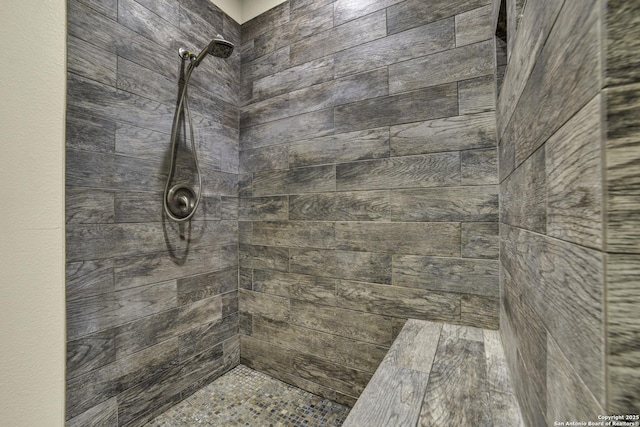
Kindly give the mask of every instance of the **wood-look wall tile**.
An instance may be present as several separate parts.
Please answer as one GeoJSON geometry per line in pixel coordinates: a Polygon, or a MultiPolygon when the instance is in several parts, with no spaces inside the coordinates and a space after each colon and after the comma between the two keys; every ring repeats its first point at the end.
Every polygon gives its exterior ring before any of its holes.
{"type": "Polygon", "coordinates": [[[466,294],[461,296],[461,312],[460,323],[464,325],[469,325],[478,328],[491,329],[495,330],[499,329],[499,321],[500,299],[496,298],[466,294]]]}
{"type": "Polygon", "coordinates": [[[238,274],[237,269],[227,269],[220,271],[197,275],[181,278],[177,280],[177,289],[178,305],[184,305],[220,294],[223,294],[238,289],[238,274]]]}
{"type": "MultiPolygon", "coordinates": [[[[165,217],[162,201],[163,193],[140,193],[127,192],[125,193],[116,193],[115,198],[115,222],[122,223],[161,222],[165,217]]],[[[221,201],[219,196],[205,196],[203,195],[197,210],[193,217],[193,221],[214,220],[218,220],[222,219],[222,208],[221,201]]]]}
{"type": "Polygon", "coordinates": [[[252,290],[253,286],[253,269],[240,267],[238,274],[239,278],[238,281],[239,281],[238,285],[239,289],[245,289],[252,290]]]}
{"type": "Polygon", "coordinates": [[[123,290],[115,292],[114,297],[116,308],[115,316],[117,324],[123,324],[136,319],[174,308],[178,305],[177,294],[177,284],[175,280],[174,280],[123,290]]]}
{"type": "Polygon", "coordinates": [[[99,368],[115,361],[116,357],[115,334],[115,328],[103,330],[66,343],[66,378],[72,378],[99,368]]]}
{"type": "Polygon", "coordinates": [[[181,8],[186,8],[195,13],[202,19],[218,30],[219,32],[222,31],[222,22],[224,13],[213,3],[199,0],[179,0],[181,8]]]}
{"type": "Polygon", "coordinates": [[[602,18],[605,22],[606,28],[606,57],[605,61],[606,67],[606,84],[610,86],[638,82],[639,78],[637,67],[640,62],[640,51],[638,43],[638,29],[633,18],[639,12],[637,4],[621,1],[613,1],[608,3],[602,18]]]}
{"type": "Polygon", "coordinates": [[[107,153],[113,153],[115,148],[116,122],[105,120],[99,116],[87,111],[83,114],[78,112],[68,111],[66,118],[66,148],[72,150],[79,150],[100,152],[107,153]]]}
{"type": "Polygon", "coordinates": [[[335,248],[335,227],[334,223],[322,222],[300,221],[270,221],[257,221],[253,223],[253,243],[259,245],[294,247],[314,247],[318,248],[331,249],[335,248]]]}
{"type": "Polygon", "coordinates": [[[475,150],[469,150],[461,152],[461,185],[483,185],[498,184],[498,157],[496,148],[475,150]]]}
{"type": "Polygon", "coordinates": [[[165,133],[154,131],[136,126],[122,123],[118,123],[115,132],[115,152],[118,154],[149,160],[159,160],[163,161],[168,160],[168,156],[170,136],[165,133]]]}
{"type": "Polygon", "coordinates": [[[496,146],[495,116],[492,112],[468,115],[449,117],[441,119],[391,126],[390,131],[390,147],[392,156],[402,156],[447,151],[453,151],[491,147],[496,146]]]}
{"type": "Polygon", "coordinates": [[[284,94],[247,105],[241,108],[240,120],[239,125],[243,128],[249,127],[268,122],[285,118],[291,115],[289,99],[289,93],[284,94]]]}
{"type": "Polygon", "coordinates": [[[500,188],[500,216],[503,223],[543,233],[546,231],[546,194],[545,149],[541,148],[503,182],[500,188]]]}
{"type": "Polygon", "coordinates": [[[335,127],[337,132],[346,132],[363,129],[414,122],[458,115],[457,92],[456,84],[452,83],[385,97],[379,97],[374,99],[361,101],[346,105],[335,107],[335,127]]]}
{"type": "Polygon", "coordinates": [[[222,312],[223,318],[239,312],[239,296],[237,292],[229,292],[222,295],[222,312]]]}
{"type": "Polygon", "coordinates": [[[638,405],[636,397],[640,391],[639,383],[640,385],[640,375],[638,375],[638,368],[609,367],[609,383],[608,412],[613,413],[624,413],[628,410],[637,411],[638,405]]]}
{"type": "MultiPolygon", "coordinates": [[[[334,8],[333,4],[313,4],[314,8],[308,7],[297,10],[300,12],[291,17],[289,23],[286,27],[291,36],[291,42],[303,39],[333,28],[334,24],[334,8]]],[[[261,41],[262,36],[257,39],[261,41]]],[[[314,3],[323,3],[321,1],[314,3]]]]}
{"type": "Polygon", "coordinates": [[[326,135],[333,133],[334,127],[334,115],[332,109],[326,109],[299,115],[259,125],[249,128],[241,129],[240,136],[240,149],[243,150],[274,145],[326,135]]]}
{"type": "Polygon", "coordinates": [[[67,57],[67,70],[93,80],[112,86],[116,87],[117,58],[115,54],[102,49],[73,36],[69,36],[67,43],[68,56],[67,57]]]}
{"type": "Polygon", "coordinates": [[[270,319],[281,321],[288,321],[291,316],[290,303],[289,299],[268,294],[241,289],[239,292],[239,310],[245,312],[266,317],[270,319]]]}
{"type": "Polygon", "coordinates": [[[453,187],[390,191],[391,217],[392,221],[406,222],[411,221],[429,222],[444,221],[498,221],[498,186],[479,186],[477,187],[453,187]]]}
{"type": "MultiPolygon", "coordinates": [[[[115,53],[118,35],[114,28],[118,25],[115,19],[117,16],[117,3],[110,2],[112,11],[106,14],[111,15],[111,19],[107,16],[101,13],[96,13],[96,10],[86,6],[79,0],[73,0],[68,2],[67,22],[68,26],[67,31],[69,35],[74,36],[91,44],[115,53]]],[[[110,4],[108,3],[96,3],[99,4],[110,4]]]]}
{"type": "Polygon", "coordinates": [[[610,254],[607,258],[607,319],[606,332],[608,347],[607,354],[609,395],[607,399],[608,410],[612,413],[635,413],[638,409],[638,403],[636,398],[640,382],[640,377],[638,373],[638,356],[640,352],[637,343],[637,334],[640,317],[636,309],[640,297],[636,285],[640,279],[640,256],[636,255],[610,254]]]}
{"type": "Polygon", "coordinates": [[[459,14],[455,16],[456,43],[456,47],[467,45],[491,39],[494,34],[494,28],[491,22],[492,4],[459,14]]]}
{"type": "Polygon", "coordinates": [[[239,333],[242,335],[251,336],[253,332],[253,315],[241,311],[239,314],[239,333]]]}
{"type": "Polygon", "coordinates": [[[290,0],[290,13],[292,18],[298,17],[304,14],[306,14],[316,9],[327,5],[334,2],[336,0],[290,0]]]}
{"type": "Polygon", "coordinates": [[[640,85],[630,85],[605,91],[607,115],[606,144],[606,160],[607,228],[606,232],[607,248],[610,252],[640,253],[637,242],[640,235],[637,228],[640,224],[640,215],[637,203],[639,193],[638,189],[639,179],[637,171],[637,167],[640,156],[640,122],[638,115],[640,104],[636,98],[640,92],[640,85]]]}
{"type": "Polygon", "coordinates": [[[571,363],[563,353],[560,347],[552,337],[547,337],[547,419],[552,420],[570,419],[581,420],[598,420],[598,415],[606,413],[572,368],[571,363]]]}
{"type": "Polygon", "coordinates": [[[487,75],[458,82],[459,114],[472,114],[490,111],[495,111],[496,105],[495,99],[496,85],[494,74],[487,75]]]}
{"type": "Polygon", "coordinates": [[[379,68],[374,70],[328,81],[324,83],[297,90],[290,93],[290,109],[298,114],[320,109],[349,103],[371,98],[388,95],[388,73],[386,68],[379,68]]]}
{"type": "Polygon", "coordinates": [[[66,225],[71,226],[77,224],[113,223],[115,214],[114,211],[114,192],[110,191],[104,191],[97,189],[91,189],[76,187],[67,187],[65,194],[65,203],[66,225]]]}
{"type": "Polygon", "coordinates": [[[289,265],[289,248],[285,247],[261,246],[246,244],[241,244],[239,250],[239,258],[240,266],[247,268],[264,269],[279,271],[288,271],[289,265]]]}
{"type": "Polygon", "coordinates": [[[502,135],[509,121],[526,85],[531,72],[541,51],[563,3],[561,0],[542,0],[535,3],[529,4],[527,8],[527,13],[523,15],[519,31],[522,36],[516,38],[512,53],[511,63],[518,66],[513,66],[505,77],[497,104],[498,135],[502,135]]]}
{"type": "Polygon", "coordinates": [[[600,96],[597,96],[548,140],[545,146],[546,199],[547,203],[546,228],[547,235],[598,249],[603,248],[603,226],[602,221],[603,203],[601,151],[600,110],[600,96]]]}
{"type": "Polygon", "coordinates": [[[285,220],[289,219],[288,208],[288,196],[273,196],[269,197],[263,197],[243,198],[239,200],[239,209],[238,214],[240,220],[264,220],[268,221],[279,220],[285,220]]]}
{"type": "Polygon", "coordinates": [[[252,192],[253,196],[283,195],[322,192],[335,190],[336,172],[334,164],[324,166],[314,166],[291,169],[284,171],[261,171],[253,173],[253,185],[252,192]]]}
{"type": "MultiPolygon", "coordinates": [[[[252,95],[253,82],[261,78],[289,68],[290,64],[289,60],[290,54],[290,49],[288,45],[282,48],[268,54],[262,56],[252,61],[242,64],[242,69],[241,84],[244,94],[252,95]],[[249,88],[249,92],[245,92],[245,87],[249,88]]],[[[243,99],[245,104],[251,101],[251,96],[243,99]]]]}
{"type": "Polygon", "coordinates": [[[504,268],[504,259],[502,263],[501,274],[502,279],[501,306],[504,315],[501,319],[500,328],[508,333],[503,333],[507,359],[510,364],[514,388],[521,401],[525,417],[543,417],[546,412],[547,366],[547,337],[548,333],[540,317],[523,297],[523,289],[519,288],[509,272],[509,268],[504,268]],[[528,378],[529,382],[525,387],[519,382],[521,378],[528,378]]]}
{"type": "Polygon", "coordinates": [[[115,20],[117,17],[117,0],[77,0],[100,14],[115,20]]]}
{"type": "Polygon", "coordinates": [[[476,222],[472,223],[462,223],[462,258],[474,258],[495,259],[499,259],[499,226],[497,222],[476,222]]]}
{"type": "MultiPolygon", "coordinates": [[[[138,319],[119,326],[116,329],[115,344],[117,357],[120,359],[127,356],[176,336],[182,331],[186,329],[179,321],[179,307],[138,319]]],[[[217,305],[210,305],[210,308],[218,307],[213,311],[219,318],[220,310],[220,302],[218,298],[217,305]]],[[[188,326],[193,327],[196,325],[189,325],[188,326]]]]}
{"type": "Polygon", "coordinates": [[[252,337],[275,344],[285,349],[292,349],[304,353],[312,354],[319,357],[345,366],[362,370],[368,372],[374,372],[388,348],[345,338],[281,322],[277,322],[258,316],[254,320],[252,337]]]}
{"type": "Polygon", "coordinates": [[[391,344],[391,319],[384,314],[375,314],[368,312],[350,310],[332,306],[325,306],[298,300],[291,300],[291,323],[297,325],[321,331],[356,340],[387,346],[391,344]]]}
{"type": "Polygon", "coordinates": [[[401,255],[396,255],[393,259],[393,285],[428,290],[486,296],[495,298],[499,297],[499,265],[497,261],[489,260],[467,260],[455,258],[443,258],[401,255]]]}
{"type": "Polygon", "coordinates": [[[308,249],[292,249],[290,255],[290,271],[296,273],[311,274],[317,276],[331,277],[375,283],[391,284],[391,255],[383,253],[377,253],[308,249]]]}
{"type": "Polygon", "coordinates": [[[100,426],[105,427],[118,427],[118,420],[117,415],[118,406],[116,397],[112,397],[69,420],[66,421],[65,426],[68,427],[96,427],[100,426]]]}
{"type": "Polygon", "coordinates": [[[196,212],[196,220],[200,219],[213,220],[218,219],[216,216],[216,207],[219,211],[219,218],[223,220],[238,220],[239,202],[239,198],[235,197],[229,197],[223,196],[219,198],[220,200],[218,204],[211,202],[218,199],[218,197],[215,196],[203,198],[202,202],[204,205],[202,215],[204,216],[198,217],[196,212]]]}
{"type": "Polygon", "coordinates": [[[358,251],[381,252],[396,254],[409,254],[431,256],[460,256],[460,223],[386,223],[364,222],[335,222],[335,240],[338,249],[358,251]]]}
{"type": "Polygon", "coordinates": [[[420,0],[409,0],[390,6],[387,10],[387,16],[388,34],[394,34],[412,28],[468,11],[489,4],[489,0],[461,0],[454,3],[444,0],[438,0],[427,3],[420,0]]]}
{"type": "Polygon", "coordinates": [[[365,283],[342,280],[338,280],[337,285],[338,304],[342,307],[354,310],[363,310],[367,312],[381,315],[405,318],[413,318],[426,320],[452,322],[459,323],[460,317],[461,296],[457,294],[429,291],[418,289],[365,283]]]}
{"type": "Polygon", "coordinates": [[[344,24],[336,26],[329,30],[315,34],[307,38],[291,44],[291,60],[292,64],[301,64],[319,58],[327,56],[350,47],[362,44],[372,40],[386,36],[386,15],[384,9],[361,17],[344,24]]]}
{"type": "Polygon", "coordinates": [[[335,280],[328,278],[299,274],[255,269],[253,280],[253,291],[267,293],[297,300],[326,305],[335,305],[335,280]]]}
{"type": "Polygon", "coordinates": [[[287,23],[290,19],[290,12],[291,6],[287,3],[279,5],[252,19],[242,24],[242,38],[243,42],[257,37],[267,29],[270,27],[276,27],[287,23]]]}
{"type": "Polygon", "coordinates": [[[139,3],[175,26],[179,26],[179,15],[180,3],[173,0],[135,0],[139,3]]]}
{"type": "Polygon", "coordinates": [[[195,328],[179,336],[180,356],[181,360],[185,360],[211,348],[238,334],[239,328],[238,314],[235,313],[211,323],[195,328]]]}
{"type": "Polygon", "coordinates": [[[402,0],[369,0],[354,2],[347,0],[338,0],[333,3],[334,9],[334,19],[335,25],[340,25],[344,23],[358,18],[388,7],[401,1],[402,0]]]}
{"type": "Polygon", "coordinates": [[[114,291],[114,264],[112,259],[99,260],[72,262],[66,264],[66,282],[65,293],[67,301],[71,301],[97,295],[106,294],[114,291]]]}
{"type": "Polygon", "coordinates": [[[67,301],[66,308],[66,332],[67,340],[71,341],[92,333],[108,329],[116,325],[118,321],[116,317],[117,310],[114,292],[103,294],[95,295],[71,301],[67,301]]]}
{"type": "Polygon", "coordinates": [[[66,161],[66,182],[68,186],[91,187],[95,188],[145,191],[161,189],[166,178],[166,171],[161,171],[159,161],[149,161],[103,153],[96,153],[71,150],[67,150],[66,161]]]}
{"type": "Polygon", "coordinates": [[[594,0],[582,2],[566,4],[559,13],[557,20],[547,40],[549,41],[542,50],[520,99],[527,102],[519,102],[504,133],[504,139],[514,141],[516,166],[521,164],[568,120],[599,92],[601,73],[598,42],[600,6],[598,2],[594,0]],[[567,72],[567,70],[578,70],[575,72],[567,72]]]}
{"type": "Polygon", "coordinates": [[[469,79],[490,74],[493,70],[493,41],[486,41],[449,50],[431,55],[418,58],[389,66],[389,85],[390,93],[397,93],[469,79]],[[430,69],[429,73],[424,73],[424,69],[430,69]]]}
{"type": "Polygon", "coordinates": [[[220,296],[205,299],[173,309],[142,318],[118,327],[116,335],[116,351],[119,359],[127,355],[135,353],[143,349],[177,336],[199,326],[213,322],[222,318],[222,305],[220,296]]]}
{"type": "MultiPolygon", "coordinates": [[[[450,18],[426,25],[401,33],[378,39],[337,52],[335,59],[335,76],[342,76],[389,65],[454,48],[455,44],[455,36],[454,19],[450,18]]],[[[381,2],[375,2],[377,6],[381,2]]],[[[337,8],[339,3],[335,3],[337,8]]]]}
{"type": "MultiPolygon", "coordinates": [[[[178,81],[167,78],[156,72],[148,69],[123,58],[118,58],[117,88],[165,104],[175,105],[179,90],[180,90],[178,81]]],[[[191,110],[199,113],[200,108],[191,110]]]]}
{"type": "Polygon", "coordinates": [[[67,261],[75,261],[91,258],[124,257],[167,250],[167,239],[175,250],[198,247],[229,244],[237,242],[237,224],[232,221],[199,221],[191,224],[191,228],[184,234],[175,223],[92,224],[78,224],[72,228],[67,230],[67,261]],[[142,251],[138,242],[145,241],[146,247],[142,251]]]}
{"type": "Polygon", "coordinates": [[[352,397],[359,395],[370,378],[372,374],[342,366],[324,359],[291,349],[286,349],[270,343],[250,337],[242,336],[241,341],[242,355],[242,363],[254,369],[259,370],[277,378],[288,378],[292,375],[314,383],[346,394],[352,397]],[[265,358],[260,356],[264,354],[277,354],[278,358],[265,358]],[[327,376],[327,372],[331,372],[331,376],[327,376]]]}
{"type": "Polygon", "coordinates": [[[191,36],[195,40],[203,44],[200,46],[194,46],[189,48],[196,50],[205,48],[211,40],[219,34],[223,33],[223,21],[222,12],[212,13],[208,20],[199,13],[206,4],[200,1],[201,4],[193,11],[187,7],[180,7],[179,14],[179,28],[183,31],[191,36]]]}
{"type": "Polygon", "coordinates": [[[485,350],[485,354],[487,371],[487,382],[489,391],[512,394],[513,392],[509,370],[503,348],[503,343],[500,336],[500,332],[496,330],[483,330],[482,332],[485,350]]]}
{"type": "Polygon", "coordinates": [[[337,190],[370,190],[421,187],[429,187],[452,186],[460,184],[460,153],[456,152],[430,154],[365,161],[336,165],[336,180],[337,190]]]}
{"type": "Polygon", "coordinates": [[[118,414],[119,423],[133,425],[143,425],[179,401],[182,397],[181,392],[196,383],[198,389],[205,385],[199,382],[204,377],[210,381],[225,372],[230,368],[225,366],[225,357],[223,345],[220,344],[190,359],[180,362],[169,368],[158,372],[119,394],[118,399],[119,403],[118,414]]]}
{"type": "Polygon", "coordinates": [[[145,7],[133,0],[118,0],[118,22],[128,28],[142,35],[155,43],[168,48],[177,48],[180,41],[180,33],[178,29],[172,26],[166,21],[145,7]]]}
{"type": "Polygon", "coordinates": [[[70,419],[116,395],[120,391],[133,386],[146,378],[168,367],[176,358],[178,354],[178,343],[177,339],[167,341],[145,350],[119,360],[89,373],[67,380],[66,393],[66,418],[70,419]]]}
{"type": "Polygon", "coordinates": [[[328,163],[341,163],[353,161],[389,157],[389,128],[376,128],[359,131],[322,136],[294,143],[289,145],[289,167],[297,167],[328,163]]]}
{"type": "Polygon", "coordinates": [[[212,247],[192,248],[186,254],[179,252],[170,252],[166,251],[157,253],[142,255],[138,253],[130,256],[115,258],[114,276],[117,290],[171,279],[176,279],[183,276],[183,268],[188,269],[191,274],[196,274],[227,269],[238,265],[238,245],[234,244],[222,245],[212,247]]]}
{"type": "Polygon", "coordinates": [[[390,217],[389,193],[385,191],[359,191],[357,192],[342,192],[293,195],[289,197],[289,219],[294,220],[346,221],[388,221],[390,217]]]}
{"type": "Polygon", "coordinates": [[[333,79],[334,69],[334,61],[333,57],[324,57],[275,72],[269,73],[269,75],[253,81],[253,99],[258,100],[272,97],[298,89],[305,88],[309,86],[327,81],[333,79]]]}
{"type": "Polygon", "coordinates": [[[523,298],[532,302],[533,308],[544,321],[547,328],[556,341],[561,341],[566,352],[573,354],[572,362],[575,370],[599,401],[603,401],[604,387],[604,337],[602,332],[604,325],[604,255],[600,252],[510,226],[502,225],[501,230],[503,264],[509,271],[515,282],[524,285],[523,298]],[[567,299],[578,303],[566,305],[567,299]]]}
{"type": "MultiPolygon", "coordinates": [[[[172,106],[167,105],[98,83],[73,74],[68,73],[68,100],[67,109],[72,112],[92,110],[101,112],[103,118],[112,121],[120,121],[160,132],[169,133],[173,117],[173,110],[172,106]]],[[[193,116],[195,125],[210,125],[212,121],[203,119],[199,116],[193,116]]]]}

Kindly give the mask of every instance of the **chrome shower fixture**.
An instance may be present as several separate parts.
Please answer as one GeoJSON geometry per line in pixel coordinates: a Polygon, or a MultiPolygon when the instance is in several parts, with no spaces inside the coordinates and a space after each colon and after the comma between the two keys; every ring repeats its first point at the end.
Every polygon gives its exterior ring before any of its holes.
{"type": "Polygon", "coordinates": [[[184,79],[184,83],[175,112],[171,135],[171,162],[164,191],[163,202],[165,212],[170,219],[177,222],[187,221],[193,217],[200,203],[202,192],[202,179],[196,149],[193,125],[188,104],[188,88],[189,80],[193,71],[208,54],[222,58],[227,58],[233,53],[234,45],[230,42],[225,40],[221,35],[217,35],[198,55],[183,48],[179,48],[179,56],[185,61],[190,60],[184,79]],[[171,186],[171,182],[174,172],[174,162],[177,150],[177,137],[180,120],[184,115],[189,131],[188,138],[190,142],[192,155],[195,165],[198,184],[198,190],[197,195],[192,189],[190,184],[180,183],[171,186]]]}
{"type": "Polygon", "coordinates": [[[234,45],[230,42],[226,40],[219,33],[209,44],[208,46],[201,51],[198,55],[183,48],[179,48],[179,56],[184,60],[190,60],[193,66],[197,67],[204,58],[208,55],[219,57],[224,59],[229,57],[232,53],[234,49],[234,45]]]}

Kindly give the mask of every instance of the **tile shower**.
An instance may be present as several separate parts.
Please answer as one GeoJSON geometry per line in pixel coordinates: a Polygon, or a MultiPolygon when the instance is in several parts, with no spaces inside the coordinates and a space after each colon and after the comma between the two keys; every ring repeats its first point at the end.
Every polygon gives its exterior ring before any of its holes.
{"type": "MultiPolygon", "coordinates": [[[[68,0],[67,219],[67,425],[142,425],[241,363],[290,384],[342,404],[353,405],[407,317],[500,329],[522,412],[531,427],[562,418],[592,418],[595,413],[638,411],[639,377],[630,328],[639,322],[628,304],[640,274],[640,258],[632,225],[640,221],[627,200],[633,188],[632,160],[615,156],[623,149],[637,151],[637,104],[619,102],[624,94],[635,93],[638,77],[623,52],[630,6],[611,2],[605,12],[600,1],[506,1],[508,37],[497,59],[509,64],[496,104],[494,18],[497,2],[486,0],[287,1],[241,26],[207,0],[68,0]],[[237,46],[230,59],[204,61],[193,75],[190,92],[205,197],[195,218],[186,226],[167,221],[162,214],[162,191],[168,167],[169,135],[183,65],[177,55],[178,48],[201,49],[219,32],[237,46]],[[610,49],[606,51],[600,26],[607,26],[610,49]],[[607,69],[602,69],[600,55],[607,55],[607,69]]],[[[188,155],[178,153],[180,176],[190,180],[188,155]]]]}

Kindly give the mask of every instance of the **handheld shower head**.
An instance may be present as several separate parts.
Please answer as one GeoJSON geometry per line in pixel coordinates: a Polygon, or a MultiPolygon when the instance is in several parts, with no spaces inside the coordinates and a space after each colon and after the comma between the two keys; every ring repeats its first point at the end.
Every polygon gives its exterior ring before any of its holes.
{"type": "Polygon", "coordinates": [[[234,49],[234,45],[230,42],[226,40],[220,35],[218,34],[209,44],[206,48],[201,51],[193,62],[193,66],[197,67],[204,58],[209,54],[217,57],[224,58],[228,58],[232,53],[234,49]]]}

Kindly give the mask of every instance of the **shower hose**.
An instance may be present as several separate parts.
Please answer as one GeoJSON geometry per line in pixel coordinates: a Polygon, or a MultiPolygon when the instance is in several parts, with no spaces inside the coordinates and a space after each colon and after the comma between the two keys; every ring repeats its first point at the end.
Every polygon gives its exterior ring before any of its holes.
{"type": "Polygon", "coordinates": [[[192,61],[188,66],[183,88],[178,102],[173,121],[171,137],[170,167],[164,191],[163,202],[165,212],[170,219],[177,222],[182,222],[187,221],[193,217],[200,202],[202,191],[202,184],[201,173],[197,156],[192,119],[190,113],[188,102],[188,82],[195,67],[192,61]],[[170,184],[174,174],[175,159],[177,156],[177,139],[179,124],[183,111],[188,124],[192,156],[196,167],[196,171],[198,179],[198,193],[194,201],[194,195],[191,189],[185,185],[176,185],[170,188],[170,184]]]}

